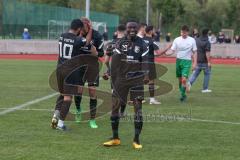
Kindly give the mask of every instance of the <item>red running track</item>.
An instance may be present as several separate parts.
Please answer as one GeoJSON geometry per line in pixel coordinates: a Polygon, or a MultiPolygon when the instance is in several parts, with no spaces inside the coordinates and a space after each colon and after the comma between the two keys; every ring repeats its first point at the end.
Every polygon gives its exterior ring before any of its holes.
{"type": "MultiPolygon", "coordinates": [[[[0,59],[6,59],[23,60],[39,60],[52,61],[56,61],[58,57],[58,55],[56,54],[0,54],[0,59]]],[[[240,59],[227,59],[213,58],[212,61],[213,64],[219,64],[236,65],[240,65],[240,59]]],[[[160,58],[156,58],[156,62],[161,63],[175,63],[175,58],[169,57],[162,57],[160,58]]]]}

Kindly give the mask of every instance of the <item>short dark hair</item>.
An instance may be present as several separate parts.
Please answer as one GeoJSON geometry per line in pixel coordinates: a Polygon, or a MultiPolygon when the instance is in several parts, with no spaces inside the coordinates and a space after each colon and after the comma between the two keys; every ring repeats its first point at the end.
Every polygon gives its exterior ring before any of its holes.
{"type": "Polygon", "coordinates": [[[83,28],[83,22],[79,19],[75,19],[73,20],[72,20],[70,29],[71,28],[73,30],[77,30],[79,28],[83,28]]]}
{"type": "Polygon", "coordinates": [[[139,23],[139,28],[143,27],[147,27],[147,24],[145,23],[139,23]]]}
{"type": "Polygon", "coordinates": [[[210,30],[206,28],[202,30],[202,35],[204,36],[208,35],[209,31],[210,30]]]}
{"type": "Polygon", "coordinates": [[[120,24],[117,28],[117,31],[122,32],[124,32],[126,30],[126,26],[124,24],[120,24]]]}
{"type": "Polygon", "coordinates": [[[127,20],[126,23],[126,24],[130,22],[140,23],[135,19],[131,18],[127,20]]]}
{"type": "Polygon", "coordinates": [[[181,27],[181,31],[184,31],[189,32],[189,27],[186,25],[184,25],[181,27]]]}
{"type": "Polygon", "coordinates": [[[148,33],[150,32],[153,31],[154,27],[150,25],[151,26],[147,26],[145,30],[147,34],[148,33]]]}

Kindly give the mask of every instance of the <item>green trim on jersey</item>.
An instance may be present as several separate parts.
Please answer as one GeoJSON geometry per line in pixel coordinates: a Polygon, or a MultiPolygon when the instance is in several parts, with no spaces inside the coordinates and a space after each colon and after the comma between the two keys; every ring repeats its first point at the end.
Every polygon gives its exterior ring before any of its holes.
{"type": "Polygon", "coordinates": [[[190,60],[181,59],[177,59],[176,62],[176,77],[184,77],[188,78],[192,64],[192,61],[190,60]]]}

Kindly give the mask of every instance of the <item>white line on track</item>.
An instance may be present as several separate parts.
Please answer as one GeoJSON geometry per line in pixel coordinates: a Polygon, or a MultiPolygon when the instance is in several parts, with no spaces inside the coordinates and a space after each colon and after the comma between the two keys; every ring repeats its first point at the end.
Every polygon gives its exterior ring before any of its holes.
{"type": "Polygon", "coordinates": [[[40,102],[51,98],[57,95],[58,95],[58,93],[54,93],[40,98],[34,99],[36,100],[29,101],[23,104],[10,108],[7,109],[1,112],[0,111],[0,115],[4,115],[11,112],[21,109],[26,107],[40,102]]]}

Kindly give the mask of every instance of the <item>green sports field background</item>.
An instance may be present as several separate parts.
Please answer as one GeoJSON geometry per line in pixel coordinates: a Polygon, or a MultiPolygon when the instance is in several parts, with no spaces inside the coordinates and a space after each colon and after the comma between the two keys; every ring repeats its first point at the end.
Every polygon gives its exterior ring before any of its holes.
{"type": "MultiPolygon", "coordinates": [[[[177,80],[175,77],[175,66],[172,64],[166,64],[168,71],[161,79],[173,84],[174,88],[171,92],[158,98],[163,103],[158,106],[144,104],[143,108],[145,113],[160,113],[166,115],[189,115],[191,110],[191,116],[192,120],[166,121],[154,121],[145,123],[141,137],[141,141],[144,147],[141,151],[137,151],[132,148],[133,129],[133,122],[126,122],[120,123],[120,137],[122,142],[121,146],[112,148],[104,148],[101,144],[110,138],[111,132],[109,114],[98,120],[99,129],[90,129],[87,123],[76,124],[75,122],[66,122],[71,131],[65,133],[50,129],[50,124],[52,113],[51,111],[55,105],[56,96],[41,102],[26,107],[20,110],[5,114],[0,116],[0,160],[105,160],[235,160],[240,159],[240,154],[239,150],[240,144],[240,89],[239,85],[240,75],[239,66],[223,65],[214,65],[212,71],[212,76],[210,87],[214,93],[206,94],[201,94],[202,79],[202,75],[193,87],[186,103],[179,103],[179,97],[177,80]]],[[[0,114],[5,110],[45,96],[54,93],[50,88],[48,84],[48,77],[55,68],[57,62],[51,61],[42,61],[0,60],[0,114]]],[[[110,91],[109,81],[100,81],[100,88],[110,91]]],[[[84,98],[83,103],[84,109],[87,110],[88,98],[84,98]]],[[[132,113],[132,107],[128,106],[128,113],[132,113]]]]}

